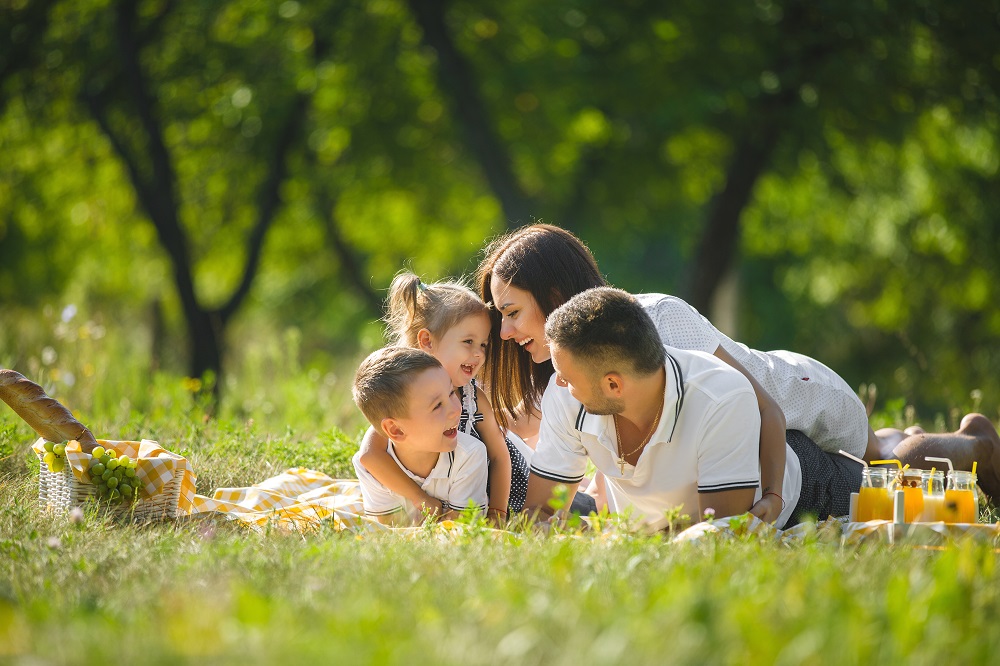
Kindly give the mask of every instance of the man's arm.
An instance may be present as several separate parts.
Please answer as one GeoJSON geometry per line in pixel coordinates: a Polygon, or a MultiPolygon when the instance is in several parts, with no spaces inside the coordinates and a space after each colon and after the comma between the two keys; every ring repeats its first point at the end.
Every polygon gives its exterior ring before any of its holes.
{"type": "Polygon", "coordinates": [[[755,493],[755,489],[738,489],[733,490],[714,492],[702,492],[698,493],[700,515],[704,517],[706,509],[714,509],[716,518],[739,515],[748,512],[752,506],[755,493]]]}
{"type": "Polygon", "coordinates": [[[556,385],[554,374],[541,400],[541,414],[538,442],[532,457],[524,510],[529,516],[544,518],[555,513],[549,504],[557,485],[566,485],[574,493],[586,471],[588,456],[581,442],[581,433],[575,427],[576,418],[581,414],[582,406],[570,397],[568,389],[556,385]]]}
{"type": "MultiPolygon", "coordinates": [[[[724,397],[705,415],[699,427],[699,433],[702,438],[698,445],[698,464],[697,477],[699,505],[703,516],[705,508],[713,508],[719,517],[742,514],[750,509],[760,481],[759,454],[759,436],[760,418],[756,400],[749,384],[745,384],[745,388],[734,390],[724,397]]],[[[736,376],[737,382],[745,382],[744,378],[736,376]]]]}
{"type": "Polygon", "coordinates": [[[554,511],[549,503],[557,486],[561,485],[559,482],[543,478],[533,473],[529,475],[527,492],[524,506],[526,514],[534,519],[544,519],[553,515],[554,511]]]}

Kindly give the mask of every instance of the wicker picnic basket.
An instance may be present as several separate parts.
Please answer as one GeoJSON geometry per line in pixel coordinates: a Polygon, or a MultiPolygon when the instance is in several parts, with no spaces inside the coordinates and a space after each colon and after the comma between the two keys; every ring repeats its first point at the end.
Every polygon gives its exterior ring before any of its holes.
{"type": "MultiPolygon", "coordinates": [[[[44,393],[43,389],[13,370],[0,369],[0,396],[43,440],[55,442],[68,441],[79,442],[81,453],[88,454],[100,444],[114,451],[113,442],[98,441],[88,429],[76,420],[68,409],[44,393]]],[[[38,452],[40,463],[39,486],[39,504],[43,509],[67,512],[75,507],[82,507],[90,500],[97,500],[97,488],[88,481],[78,479],[69,463],[59,472],[52,471],[38,452]]],[[[138,522],[176,518],[179,512],[179,502],[184,474],[182,470],[175,474],[152,495],[141,492],[137,500],[117,503],[101,503],[113,516],[120,516],[138,522]]]]}
{"type": "MultiPolygon", "coordinates": [[[[51,471],[39,455],[40,461],[39,486],[39,504],[43,509],[66,512],[75,507],[83,507],[89,501],[98,501],[96,486],[87,481],[80,481],[69,466],[58,472],[51,471]]],[[[152,496],[141,494],[135,502],[105,503],[100,504],[113,516],[126,518],[135,522],[145,522],[175,518],[179,512],[179,503],[183,474],[176,474],[152,496]]]]}

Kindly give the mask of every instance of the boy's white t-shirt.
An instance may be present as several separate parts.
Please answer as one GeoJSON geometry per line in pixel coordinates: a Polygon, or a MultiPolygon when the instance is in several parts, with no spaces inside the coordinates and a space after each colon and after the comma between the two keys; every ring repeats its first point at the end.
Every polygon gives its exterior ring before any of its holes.
{"type": "MultiPolygon", "coordinates": [[[[429,495],[442,501],[444,511],[465,509],[470,501],[481,511],[485,511],[488,504],[486,488],[488,476],[488,461],[485,448],[480,440],[458,431],[455,451],[440,454],[437,463],[426,478],[417,476],[401,464],[395,452],[395,444],[390,441],[387,449],[394,462],[429,495]]],[[[365,469],[361,462],[360,450],[352,459],[360,485],[366,516],[383,516],[403,511],[411,524],[419,523],[423,518],[423,512],[405,498],[389,490],[365,469]]]]}

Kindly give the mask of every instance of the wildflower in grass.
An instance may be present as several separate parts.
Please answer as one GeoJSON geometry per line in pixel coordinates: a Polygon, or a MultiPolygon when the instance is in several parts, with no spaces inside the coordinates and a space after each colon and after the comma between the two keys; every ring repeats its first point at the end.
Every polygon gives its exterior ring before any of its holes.
{"type": "Polygon", "coordinates": [[[214,539],[216,535],[216,527],[210,523],[204,523],[198,530],[198,535],[202,541],[210,541],[214,539]]]}
{"type": "Polygon", "coordinates": [[[200,379],[196,378],[188,377],[182,378],[182,385],[185,390],[192,393],[196,393],[200,391],[202,387],[202,383],[200,379]]]}
{"type": "Polygon", "coordinates": [[[664,511],[664,516],[667,522],[666,530],[668,534],[674,534],[685,528],[689,525],[691,518],[689,514],[683,513],[683,505],[679,505],[664,511]]]}
{"type": "Polygon", "coordinates": [[[52,365],[58,359],[58,355],[55,349],[50,346],[47,346],[42,349],[41,356],[42,363],[45,365],[52,365]]]}
{"type": "Polygon", "coordinates": [[[81,507],[75,507],[70,511],[69,516],[71,523],[78,525],[84,522],[84,513],[81,507]]]}
{"type": "Polygon", "coordinates": [[[57,550],[61,548],[62,544],[60,539],[56,536],[52,536],[47,539],[46,544],[50,549],[57,550]]]}
{"type": "Polygon", "coordinates": [[[705,509],[703,516],[703,520],[710,523],[713,521],[716,514],[715,508],[710,507],[705,509]]]}
{"type": "Polygon", "coordinates": [[[62,309],[61,318],[62,322],[70,322],[77,313],[77,306],[74,304],[69,304],[62,309]]]}

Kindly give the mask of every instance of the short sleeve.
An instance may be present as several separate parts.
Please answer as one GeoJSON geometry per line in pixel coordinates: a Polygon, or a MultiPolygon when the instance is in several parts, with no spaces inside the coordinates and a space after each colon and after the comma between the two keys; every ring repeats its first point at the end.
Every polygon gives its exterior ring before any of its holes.
{"type": "Polygon", "coordinates": [[[531,460],[530,473],[548,480],[571,485],[581,481],[586,471],[588,458],[586,450],[581,441],[581,434],[576,425],[584,414],[582,405],[570,397],[567,388],[557,386],[554,374],[543,396],[541,404],[542,416],[537,445],[531,460]]]}
{"type": "Polygon", "coordinates": [[[701,351],[712,354],[718,349],[722,339],[717,329],[691,305],[676,297],[659,294],[641,294],[636,297],[655,325],[663,344],[680,349],[701,351]]]}
{"type": "Polygon", "coordinates": [[[403,499],[392,493],[376,479],[360,462],[360,452],[352,459],[359,482],[362,495],[363,504],[366,515],[375,516],[388,515],[404,509],[403,499]]]}
{"type": "Polygon", "coordinates": [[[485,447],[477,440],[473,446],[463,446],[455,450],[455,464],[451,472],[451,482],[449,486],[448,495],[444,500],[446,510],[451,509],[460,511],[466,508],[470,501],[482,511],[486,510],[488,500],[486,490],[488,475],[488,461],[485,447]]]}
{"type": "Polygon", "coordinates": [[[699,444],[697,468],[698,478],[698,492],[705,493],[752,488],[756,488],[760,482],[759,461],[759,445],[760,423],[759,409],[754,394],[749,390],[732,393],[707,413],[700,429],[703,437],[699,444]]]}

